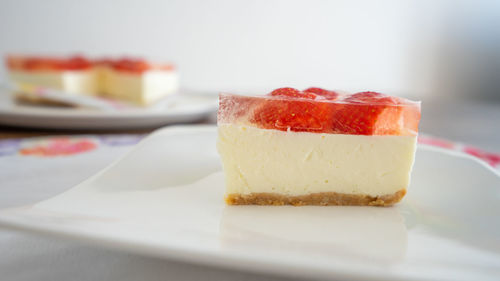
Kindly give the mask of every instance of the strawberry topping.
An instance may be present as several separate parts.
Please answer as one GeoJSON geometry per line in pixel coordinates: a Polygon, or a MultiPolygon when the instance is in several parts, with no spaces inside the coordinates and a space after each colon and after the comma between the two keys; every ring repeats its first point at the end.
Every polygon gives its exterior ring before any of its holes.
{"type": "Polygon", "coordinates": [[[372,135],[399,134],[399,121],[401,114],[402,107],[396,106],[400,103],[397,98],[373,92],[362,92],[346,97],[344,100],[346,103],[333,113],[332,120],[332,131],[338,133],[364,135],[372,135]]]}
{"type": "Polygon", "coordinates": [[[141,73],[151,68],[151,67],[145,60],[139,59],[122,59],[115,61],[112,66],[115,70],[119,71],[123,71],[137,73],[141,73]]]}
{"type": "Polygon", "coordinates": [[[142,73],[148,70],[155,69],[165,70],[170,71],[174,69],[173,65],[166,64],[164,65],[153,65],[142,59],[134,59],[126,58],[122,59],[112,62],[112,66],[115,70],[120,71],[132,73],[142,73]]]}
{"type": "Polygon", "coordinates": [[[278,88],[267,95],[278,96],[293,98],[292,99],[272,100],[266,101],[255,110],[251,119],[265,128],[272,129],[299,131],[322,131],[328,125],[324,117],[328,116],[329,105],[312,101],[320,97],[313,93],[302,92],[293,88],[278,88]]]}
{"type": "Polygon", "coordinates": [[[420,118],[420,105],[402,99],[374,92],[362,92],[350,95],[340,95],[335,92],[317,88],[310,88],[304,91],[291,88],[280,88],[267,95],[274,97],[286,97],[282,99],[272,99],[260,98],[255,103],[249,117],[249,121],[262,128],[286,131],[297,131],[323,133],[350,134],[359,135],[412,135],[418,131],[418,122],[420,118]]]}
{"type": "Polygon", "coordinates": [[[64,69],[69,70],[78,70],[87,69],[91,67],[92,65],[90,61],[80,56],[75,56],[63,62],[64,68],[64,69]]]}
{"type": "Polygon", "coordinates": [[[74,70],[86,70],[92,66],[91,62],[85,58],[80,56],[76,56],[68,58],[40,57],[28,57],[14,56],[10,56],[6,58],[9,69],[15,70],[36,71],[51,71],[74,70]]]}
{"type": "Polygon", "coordinates": [[[141,59],[128,59],[128,58],[116,60],[110,59],[91,61],[81,56],[75,56],[67,58],[57,57],[24,56],[8,56],[6,60],[8,68],[11,70],[36,71],[44,71],[87,70],[93,66],[104,65],[113,67],[116,71],[123,71],[131,73],[141,73],[151,69],[155,69],[169,71],[174,70],[174,66],[170,64],[151,64],[141,59]]]}
{"type": "Polygon", "coordinates": [[[329,105],[322,103],[318,103],[306,100],[300,100],[277,100],[267,101],[260,105],[254,112],[251,121],[266,129],[277,129],[285,131],[289,130],[294,131],[306,131],[317,132],[325,130],[329,124],[328,123],[325,117],[329,117],[329,105]]]}

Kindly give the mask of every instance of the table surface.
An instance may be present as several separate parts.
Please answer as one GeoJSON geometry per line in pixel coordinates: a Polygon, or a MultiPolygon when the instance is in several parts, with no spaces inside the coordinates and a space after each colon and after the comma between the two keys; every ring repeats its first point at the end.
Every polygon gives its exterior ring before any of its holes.
{"type": "MultiPolygon", "coordinates": [[[[286,278],[201,266],[132,254],[69,241],[65,241],[7,230],[0,230],[0,280],[41,280],[118,280],[122,281],[131,280],[224,280],[291,280],[286,278]]],[[[420,130],[428,134],[470,144],[494,152],[500,152],[500,104],[490,104],[482,102],[436,102],[423,103],[420,130]]],[[[42,198],[46,198],[78,183],[106,166],[117,157],[100,158],[92,167],[79,167],[77,162],[72,169],[74,175],[70,181],[55,181],[53,186],[35,189],[31,193],[24,190],[12,190],[13,187],[0,186],[0,192],[16,193],[16,200],[0,197],[0,209],[25,202],[34,202],[42,198]]],[[[104,132],[75,131],[67,132],[0,127],[0,139],[33,137],[50,135],[102,133],[104,132]]],[[[147,133],[151,130],[117,131],[112,133],[147,133]]]]}

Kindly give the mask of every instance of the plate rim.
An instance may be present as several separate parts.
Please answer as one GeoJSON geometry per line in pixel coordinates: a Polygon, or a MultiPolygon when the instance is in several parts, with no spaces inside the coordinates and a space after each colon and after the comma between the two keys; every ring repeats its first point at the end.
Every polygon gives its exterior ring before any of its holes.
{"type": "Polygon", "coordinates": [[[96,119],[109,118],[114,118],[143,117],[147,118],[152,117],[161,117],[173,115],[177,116],[182,115],[211,111],[217,108],[217,104],[207,102],[207,103],[199,106],[199,108],[194,108],[183,111],[176,111],[172,112],[167,110],[150,110],[138,108],[130,109],[122,111],[106,110],[79,109],[71,108],[48,108],[32,106],[22,106],[20,110],[15,108],[4,108],[0,107],[0,116],[12,116],[33,117],[56,118],[64,117],[96,119]]]}

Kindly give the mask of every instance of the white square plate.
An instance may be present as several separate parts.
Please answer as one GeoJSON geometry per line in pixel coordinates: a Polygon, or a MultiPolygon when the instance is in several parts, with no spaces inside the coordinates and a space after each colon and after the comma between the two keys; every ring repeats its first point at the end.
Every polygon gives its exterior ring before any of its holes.
{"type": "Polygon", "coordinates": [[[0,211],[0,224],[7,227],[85,241],[96,244],[155,256],[226,267],[304,277],[333,279],[408,280],[500,280],[500,177],[493,169],[467,155],[425,146],[418,146],[416,161],[408,194],[400,204],[390,208],[357,207],[225,206],[223,201],[224,183],[218,156],[215,149],[216,128],[209,126],[163,128],[147,137],[129,154],[93,177],[62,194],[31,206],[0,211]]]}

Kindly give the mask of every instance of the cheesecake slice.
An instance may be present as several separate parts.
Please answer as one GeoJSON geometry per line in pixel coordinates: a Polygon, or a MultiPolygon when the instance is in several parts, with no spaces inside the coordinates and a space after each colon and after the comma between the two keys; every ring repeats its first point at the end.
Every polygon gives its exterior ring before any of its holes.
{"type": "Polygon", "coordinates": [[[264,96],[245,96],[221,94],[218,116],[218,136],[217,147],[222,160],[226,185],[225,201],[230,205],[244,205],[248,204],[267,205],[363,205],[386,206],[399,202],[406,193],[414,160],[421,103],[373,92],[364,92],[353,94],[343,94],[314,87],[303,91],[290,88],[280,88],[264,96]]]}
{"type": "Polygon", "coordinates": [[[96,73],[91,62],[85,58],[80,56],[76,56],[67,58],[34,56],[8,56],[6,61],[10,80],[15,83],[41,86],[63,91],[70,94],[81,95],[96,95],[98,88],[98,84],[96,80],[96,73]]]}

